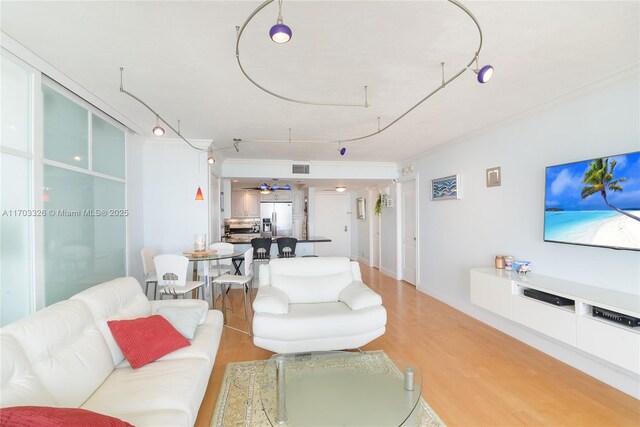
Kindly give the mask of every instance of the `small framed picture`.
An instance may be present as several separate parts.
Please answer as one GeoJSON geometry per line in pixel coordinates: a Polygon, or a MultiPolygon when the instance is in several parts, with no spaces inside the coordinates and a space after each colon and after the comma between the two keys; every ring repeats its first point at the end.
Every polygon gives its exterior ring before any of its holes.
{"type": "Polygon", "coordinates": [[[364,197],[360,197],[356,199],[356,211],[357,219],[366,219],[366,200],[364,197]]]}
{"type": "Polygon", "coordinates": [[[434,179],[432,181],[432,190],[431,199],[435,201],[441,200],[460,199],[461,190],[460,185],[460,174],[434,179]]]}

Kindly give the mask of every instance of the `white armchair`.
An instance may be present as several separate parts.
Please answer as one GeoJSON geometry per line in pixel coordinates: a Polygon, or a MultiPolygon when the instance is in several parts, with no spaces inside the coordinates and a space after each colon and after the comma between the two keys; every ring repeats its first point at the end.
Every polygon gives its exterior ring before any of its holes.
{"type": "Polygon", "coordinates": [[[310,351],[324,351],[357,348],[384,334],[387,316],[381,297],[362,282],[358,263],[342,257],[311,257],[307,258],[281,258],[260,266],[259,277],[260,286],[253,304],[254,313],[253,328],[255,345],[277,353],[288,353],[310,351]]]}

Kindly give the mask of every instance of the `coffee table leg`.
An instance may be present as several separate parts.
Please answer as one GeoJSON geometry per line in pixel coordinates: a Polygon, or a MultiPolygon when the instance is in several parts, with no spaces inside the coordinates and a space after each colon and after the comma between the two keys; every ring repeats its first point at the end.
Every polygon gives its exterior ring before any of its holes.
{"type": "Polygon", "coordinates": [[[284,363],[285,361],[283,357],[276,359],[276,377],[277,399],[277,415],[275,420],[277,424],[285,424],[287,421],[285,399],[285,367],[284,363]]]}

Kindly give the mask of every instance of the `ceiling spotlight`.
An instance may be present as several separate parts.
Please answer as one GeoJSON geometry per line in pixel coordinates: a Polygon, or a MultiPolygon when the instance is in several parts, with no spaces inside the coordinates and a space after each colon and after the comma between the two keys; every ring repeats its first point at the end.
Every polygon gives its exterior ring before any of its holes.
{"type": "Polygon", "coordinates": [[[489,81],[493,75],[494,69],[491,65],[486,65],[481,68],[482,69],[477,69],[473,71],[477,73],[477,78],[478,82],[483,83],[485,83],[489,81]]]}
{"type": "Polygon", "coordinates": [[[157,136],[162,136],[165,134],[165,130],[160,126],[160,119],[158,115],[156,125],[152,130],[153,134],[157,136]]]}
{"type": "Polygon", "coordinates": [[[476,68],[473,70],[477,75],[477,79],[479,83],[484,83],[488,82],[491,78],[493,74],[494,70],[493,66],[488,64],[480,68],[478,66],[478,56],[475,57],[476,68]]]}
{"type": "Polygon", "coordinates": [[[335,187],[335,191],[338,192],[344,192],[346,189],[346,187],[342,186],[337,186],[339,187],[335,187]]]}
{"type": "Polygon", "coordinates": [[[345,155],[347,150],[346,151],[346,147],[343,147],[339,149],[339,152],[341,156],[344,156],[345,155]]]}
{"type": "Polygon", "coordinates": [[[276,43],[280,44],[288,42],[292,36],[292,30],[287,25],[283,24],[282,11],[282,0],[278,0],[279,12],[276,24],[271,27],[269,33],[270,38],[276,43]]]}
{"type": "Polygon", "coordinates": [[[291,186],[288,184],[286,184],[283,189],[286,190],[291,190],[291,186]]]}
{"type": "Polygon", "coordinates": [[[274,185],[271,186],[271,189],[275,191],[276,190],[280,190],[280,187],[279,186],[274,184],[274,185]]]}
{"type": "Polygon", "coordinates": [[[75,155],[73,158],[74,160],[79,162],[80,160],[81,162],[82,158],[80,155],[75,155]]]}
{"type": "Polygon", "coordinates": [[[211,165],[215,163],[215,159],[213,155],[213,147],[211,143],[207,150],[208,155],[207,162],[211,165]]]}

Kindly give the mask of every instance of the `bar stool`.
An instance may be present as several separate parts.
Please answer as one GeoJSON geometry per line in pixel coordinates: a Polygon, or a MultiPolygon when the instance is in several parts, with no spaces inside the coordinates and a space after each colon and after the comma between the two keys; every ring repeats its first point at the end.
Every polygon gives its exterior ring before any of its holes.
{"type": "Polygon", "coordinates": [[[267,237],[262,238],[252,238],[251,243],[253,250],[253,259],[257,261],[266,261],[270,260],[270,254],[272,243],[272,239],[267,237]]]}
{"type": "Polygon", "coordinates": [[[241,332],[246,333],[250,336],[252,335],[251,326],[251,321],[249,316],[249,312],[252,301],[253,285],[252,287],[253,275],[253,247],[244,253],[244,268],[243,275],[225,274],[213,279],[214,286],[217,284],[221,286],[222,308],[224,322],[224,326],[241,332]],[[244,303],[244,318],[236,315],[232,312],[233,315],[245,320],[247,327],[246,331],[233,327],[227,323],[226,294],[227,286],[231,287],[233,285],[241,285],[243,289],[244,303]],[[249,294],[249,304],[247,304],[247,294],[249,294]]]}
{"type": "Polygon", "coordinates": [[[289,258],[296,257],[295,251],[297,243],[297,239],[292,237],[283,237],[277,239],[278,251],[278,258],[289,258]]]}

